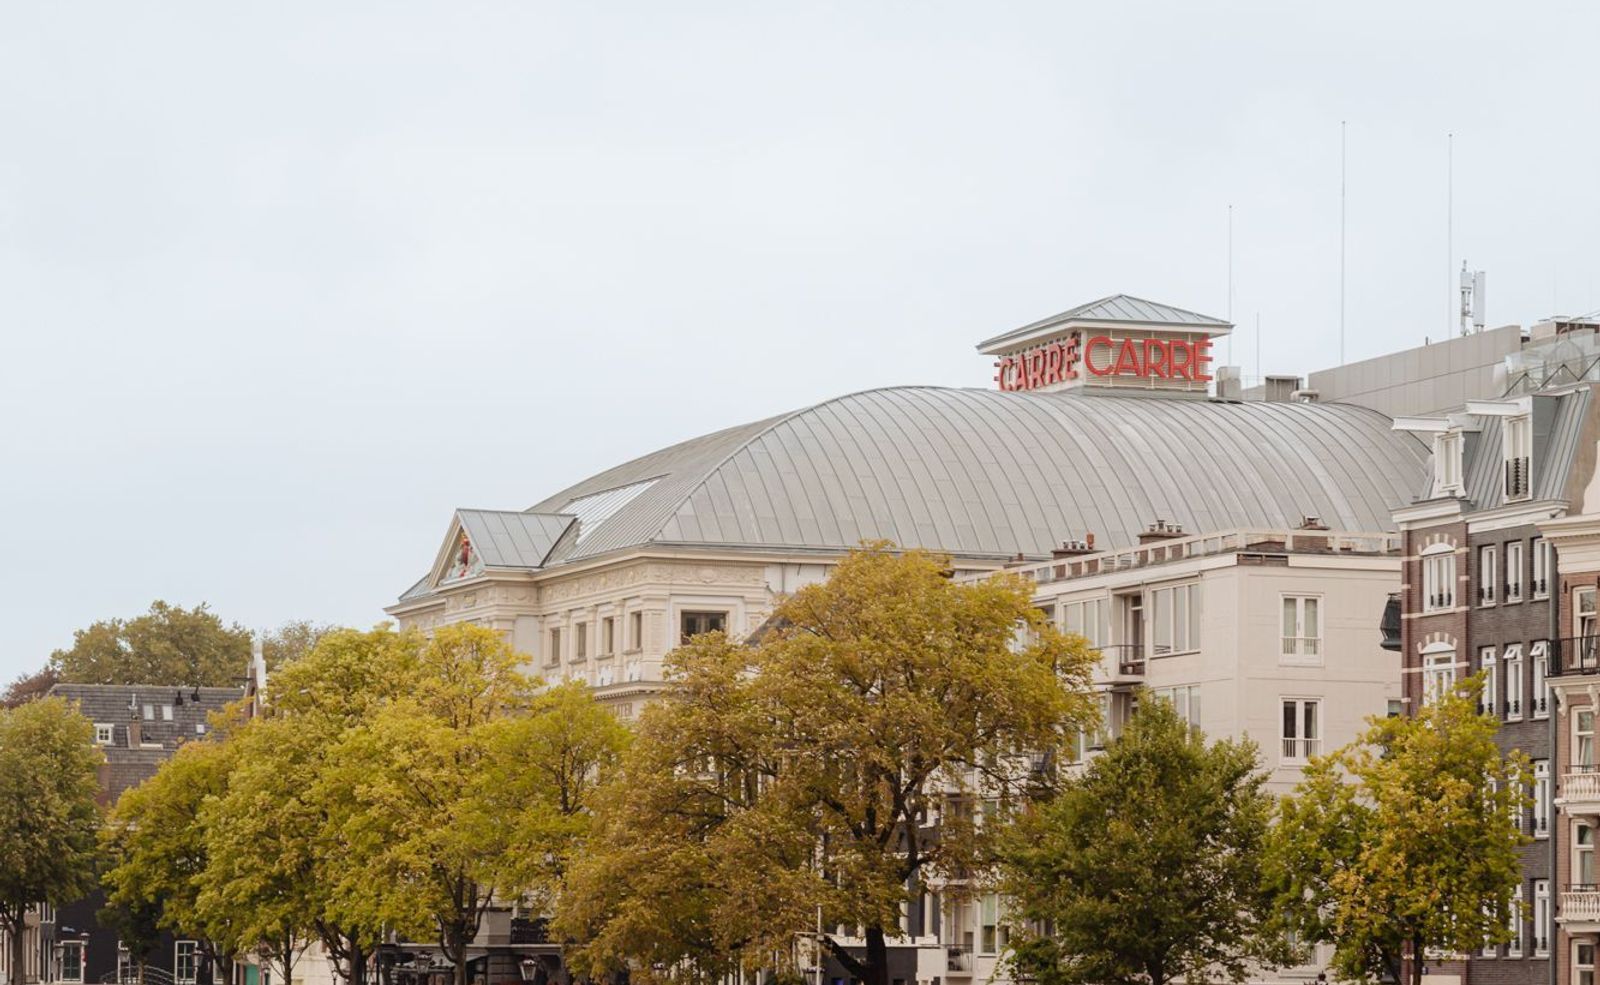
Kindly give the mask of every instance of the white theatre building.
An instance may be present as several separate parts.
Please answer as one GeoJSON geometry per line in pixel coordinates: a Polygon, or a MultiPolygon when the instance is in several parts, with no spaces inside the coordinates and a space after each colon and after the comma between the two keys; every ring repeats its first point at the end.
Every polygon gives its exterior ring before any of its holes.
{"type": "MultiPolygon", "coordinates": [[[[983,342],[995,365],[995,389],[909,387],[869,390],[705,435],[616,466],[523,509],[458,511],[444,520],[440,547],[422,577],[386,610],[403,624],[427,628],[468,620],[504,631],[546,679],[582,679],[621,715],[630,716],[661,687],[663,657],[687,635],[713,628],[746,635],[763,624],[778,597],[823,576],[842,554],[866,539],[949,552],[966,576],[1015,565],[1035,577],[1039,600],[1064,627],[1085,633],[1106,655],[1099,685],[1116,723],[1136,682],[1169,694],[1212,735],[1249,735],[1260,744],[1276,788],[1287,789],[1306,754],[1348,741],[1365,715],[1383,715],[1399,695],[1399,661],[1379,648],[1378,620],[1400,577],[1391,514],[1420,485],[1429,449],[1377,411],[1268,388],[1275,400],[1241,401],[1225,370],[1213,371],[1212,342],[1230,332],[1228,323],[1162,304],[1115,295],[983,342]]],[[[987,980],[1004,939],[1004,913],[997,900],[970,905],[941,902],[909,912],[891,976],[910,985],[987,980]]],[[[485,981],[501,980],[486,961],[485,981]]]]}

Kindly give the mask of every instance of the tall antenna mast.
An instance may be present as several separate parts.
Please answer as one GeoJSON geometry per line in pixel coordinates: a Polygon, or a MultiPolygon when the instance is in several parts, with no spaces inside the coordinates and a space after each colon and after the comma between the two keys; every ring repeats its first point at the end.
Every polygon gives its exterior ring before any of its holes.
{"type": "Polygon", "coordinates": [[[1232,206],[1230,202],[1227,207],[1227,283],[1226,318],[1230,325],[1230,329],[1228,341],[1228,358],[1230,365],[1233,361],[1232,342],[1233,333],[1231,329],[1232,322],[1233,288],[1233,239],[1232,206]]]}
{"type": "Polygon", "coordinates": [[[1265,381],[1261,358],[1261,339],[1260,314],[1258,310],[1255,316],[1255,333],[1257,378],[1265,394],[1265,381]]]}
{"type": "Polygon", "coordinates": [[[1346,362],[1346,189],[1347,185],[1346,154],[1346,122],[1341,120],[1341,173],[1340,196],[1340,241],[1339,362],[1342,367],[1346,362]]]}
{"type": "Polygon", "coordinates": [[[1451,338],[1454,329],[1455,287],[1456,274],[1453,261],[1453,132],[1447,134],[1447,273],[1450,288],[1447,297],[1447,328],[1444,338],[1451,338]]]}

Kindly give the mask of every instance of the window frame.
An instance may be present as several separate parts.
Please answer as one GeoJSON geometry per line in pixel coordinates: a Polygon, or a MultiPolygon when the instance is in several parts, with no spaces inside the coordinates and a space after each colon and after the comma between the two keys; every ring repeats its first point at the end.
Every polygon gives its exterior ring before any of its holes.
{"type": "Polygon", "coordinates": [[[1505,670],[1504,704],[1505,708],[1504,720],[1508,722],[1522,721],[1524,717],[1524,701],[1525,695],[1523,667],[1523,659],[1521,643],[1506,645],[1502,659],[1505,670]]]}
{"type": "Polygon", "coordinates": [[[1499,717],[1497,678],[1498,672],[1497,649],[1493,646],[1486,646],[1479,649],[1479,672],[1483,677],[1484,683],[1480,701],[1480,713],[1499,717]]]}
{"type": "Polygon", "coordinates": [[[1464,493],[1463,462],[1463,436],[1459,430],[1451,430],[1437,434],[1433,444],[1435,497],[1461,497],[1464,493]]]}
{"type": "Polygon", "coordinates": [[[1530,720],[1547,720],[1550,714],[1549,653],[1548,641],[1533,641],[1529,648],[1530,664],[1532,674],[1528,703],[1530,720]]]}
{"type": "Polygon", "coordinates": [[[199,963],[199,949],[197,940],[179,939],[174,941],[173,982],[177,985],[194,985],[198,981],[199,963]],[[183,971],[185,960],[189,966],[188,977],[184,976],[183,971]],[[184,950],[187,945],[188,951],[184,950]]]}
{"type": "Polygon", "coordinates": [[[1200,581],[1191,581],[1148,589],[1144,615],[1149,624],[1148,649],[1150,657],[1162,657],[1196,652],[1201,649],[1200,581]],[[1167,637],[1166,644],[1161,643],[1163,631],[1167,637]]]}
{"type": "Polygon", "coordinates": [[[1321,593],[1286,593],[1280,595],[1280,658],[1280,663],[1314,666],[1323,665],[1323,630],[1325,623],[1325,595],[1321,593]],[[1283,630],[1288,629],[1289,607],[1293,605],[1295,636],[1282,635],[1283,630]],[[1314,613],[1314,634],[1307,635],[1307,602],[1314,613]]]}
{"type": "Polygon", "coordinates": [[[599,657],[609,657],[615,653],[615,640],[616,620],[614,616],[604,616],[600,621],[599,657]]]}
{"type": "Polygon", "coordinates": [[[560,664],[562,657],[562,626],[554,626],[549,628],[547,639],[548,647],[545,662],[545,666],[556,666],[560,664]]]}
{"type": "Polygon", "coordinates": [[[59,965],[61,982],[76,985],[81,985],[85,982],[86,966],[86,942],[79,940],[63,940],[58,942],[60,949],[59,965]],[[66,955],[69,950],[76,952],[77,968],[76,976],[68,976],[67,969],[66,955]]]}
{"type": "Polygon", "coordinates": [[[642,610],[634,610],[629,613],[629,631],[628,652],[641,652],[643,648],[643,641],[644,627],[642,610]]]}
{"type": "Polygon", "coordinates": [[[1505,601],[1509,604],[1521,603],[1524,599],[1523,570],[1525,562],[1522,541],[1506,542],[1504,551],[1505,569],[1503,582],[1505,601]]]}
{"type": "Polygon", "coordinates": [[[1280,700],[1279,724],[1280,728],[1280,764],[1287,766],[1303,766],[1321,751],[1323,717],[1320,712],[1321,698],[1284,696],[1280,700]],[[1307,708],[1314,711],[1310,719],[1312,726],[1310,730],[1305,729],[1307,708]],[[1285,734],[1291,721],[1296,735],[1285,734]],[[1284,714],[1292,706],[1294,710],[1291,717],[1284,714]],[[1316,735],[1301,735],[1306,731],[1314,731],[1316,735]]]}
{"type": "Polygon", "coordinates": [[[727,609],[711,609],[684,609],[679,612],[680,643],[686,644],[695,636],[718,631],[726,633],[732,615],[727,609]],[[689,633],[689,620],[700,617],[715,617],[707,622],[720,622],[720,625],[715,625],[689,633]]]}
{"type": "Polygon", "coordinates": [[[1456,552],[1449,544],[1438,544],[1426,549],[1421,556],[1423,613],[1451,612],[1456,606],[1455,593],[1458,586],[1456,552]]]}
{"type": "Polygon", "coordinates": [[[1457,686],[1457,652],[1453,649],[1422,653],[1422,707],[1429,707],[1457,686]]]}
{"type": "Polygon", "coordinates": [[[1195,683],[1161,688],[1151,692],[1152,696],[1169,701],[1180,718],[1196,729],[1201,727],[1200,718],[1203,708],[1201,684],[1195,683]]]}
{"type": "Polygon", "coordinates": [[[1111,645],[1111,607],[1109,594],[1074,600],[1061,603],[1062,630],[1083,637],[1093,649],[1102,650],[1111,645]],[[1089,626],[1092,618],[1094,626],[1089,626]],[[1093,632],[1084,631],[1092,628],[1093,632]]]}
{"type": "Polygon", "coordinates": [[[115,725],[111,723],[102,723],[96,722],[94,726],[95,733],[94,744],[98,746],[113,746],[115,741],[115,725]]]}
{"type": "Polygon", "coordinates": [[[1550,595],[1549,575],[1550,569],[1550,545],[1545,537],[1535,537],[1530,548],[1531,563],[1530,586],[1530,598],[1538,600],[1548,599],[1550,595]]]}
{"type": "Polygon", "coordinates": [[[1504,464],[1504,498],[1506,502],[1519,502],[1531,499],[1531,472],[1532,428],[1531,415],[1524,414],[1504,419],[1502,440],[1504,464]]]}
{"type": "Polygon", "coordinates": [[[1550,765],[1550,759],[1541,759],[1532,761],[1533,777],[1532,836],[1537,839],[1548,839],[1552,806],[1552,791],[1550,765]]]}
{"type": "Polygon", "coordinates": [[[573,624],[573,649],[572,662],[578,662],[586,660],[588,656],[588,621],[578,621],[573,624]]]}
{"type": "Polygon", "coordinates": [[[1524,886],[1519,882],[1512,895],[1507,916],[1507,924],[1512,936],[1507,943],[1506,957],[1511,958],[1522,958],[1524,950],[1526,921],[1522,911],[1522,903],[1524,899],[1524,886]]]}
{"type": "Polygon", "coordinates": [[[1552,902],[1550,888],[1550,879],[1534,879],[1533,936],[1532,953],[1534,957],[1549,957],[1549,928],[1552,922],[1552,902]]]}
{"type": "Polygon", "coordinates": [[[1498,599],[1498,547],[1494,544],[1488,544],[1478,547],[1478,603],[1480,607],[1493,607],[1498,599]]]}

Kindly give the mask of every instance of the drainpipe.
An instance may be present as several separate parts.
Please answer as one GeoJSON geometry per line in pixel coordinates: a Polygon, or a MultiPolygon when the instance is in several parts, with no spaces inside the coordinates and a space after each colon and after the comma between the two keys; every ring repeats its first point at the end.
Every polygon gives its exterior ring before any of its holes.
{"type": "MultiPolygon", "coordinates": [[[[1547,869],[1549,873],[1550,899],[1547,916],[1551,926],[1546,929],[1550,945],[1547,950],[1548,982],[1555,985],[1559,965],[1557,959],[1562,947],[1555,918],[1560,896],[1557,876],[1558,840],[1565,825],[1556,823],[1556,818],[1551,817],[1549,835],[1547,842],[1547,869]]],[[[1560,602],[1562,595],[1557,550],[1546,540],[1546,549],[1548,557],[1547,586],[1548,624],[1550,647],[1560,646],[1560,602]]],[[[1558,723],[1562,713],[1551,707],[1547,722],[1550,761],[1548,789],[1552,798],[1558,781],[1559,750],[1557,744],[1559,732],[1558,723]]],[[[1551,657],[1547,648],[1547,666],[1551,657]]]]}

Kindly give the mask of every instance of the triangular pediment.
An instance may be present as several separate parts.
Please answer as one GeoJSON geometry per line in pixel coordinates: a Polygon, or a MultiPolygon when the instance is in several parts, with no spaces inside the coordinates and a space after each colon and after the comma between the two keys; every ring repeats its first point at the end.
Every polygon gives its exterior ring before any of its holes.
{"type": "Polygon", "coordinates": [[[497,571],[532,571],[545,566],[559,545],[569,541],[576,528],[576,518],[571,515],[461,509],[455,512],[427,582],[430,587],[435,588],[497,571]]]}

